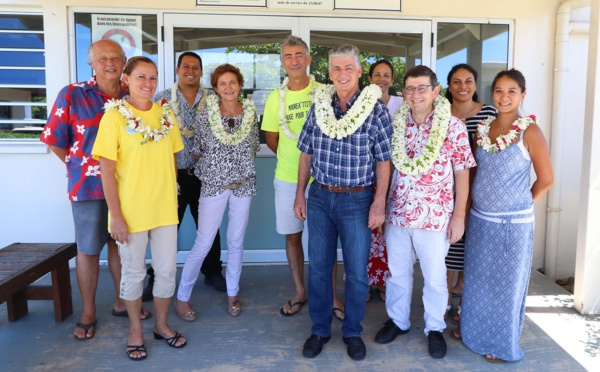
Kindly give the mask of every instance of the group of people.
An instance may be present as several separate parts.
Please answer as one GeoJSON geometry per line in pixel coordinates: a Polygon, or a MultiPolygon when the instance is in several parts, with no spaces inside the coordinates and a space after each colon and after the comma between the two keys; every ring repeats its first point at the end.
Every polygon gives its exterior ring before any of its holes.
{"type": "MultiPolygon", "coordinates": [[[[317,357],[330,339],[333,316],[342,321],[343,341],[352,360],[366,358],[361,325],[373,287],[385,303],[389,318],[374,339],[382,345],[409,331],[414,265],[418,257],[425,281],[423,292],[425,332],[431,357],[444,358],[447,347],[443,335],[453,282],[449,274],[464,269],[455,286],[463,293],[458,327],[449,334],[490,361],[517,361],[524,356],[519,347],[533,245],[533,202],[541,198],[553,183],[547,145],[534,116],[523,117],[519,110],[525,96],[525,79],[514,69],[499,73],[492,85],[493,107],[476,102],[476,71],[464,63],[453,68],[448,77],[448,99],[441,96],[436,74],[426,66],[417,66],[405,71],[403,97],[388,94],[394,79],[394,67],[387,59],[374,62],[369,71],[370,86],[359,89],[362,70],[357,47],[347,44],[335,46],[329,51],[329,85],[318,84],[307,72],[312,61],[307,43],[292,34],[281,43],[281,63],[288,76],[267,99],[262,125],[268,147],[278,155],[274,183],[277,233],[285,235],[287,257],[295,288],[293,296],[279,309],[282,316],[295,316],[308,301],[312,328],[301,353],[308,358],[317,357]],[[341,244],[344,266],[345,301],[335,295],[338,240],[341,244]],[[308,289],[304,283],[304,257],[301,233],[308,227],[308,289]],[[531,164],[537,177],[531,188],[529,178],[531,164]]],[[[256,111],[252,100],[240,98],[244,79],[238,68],[229,64],[220,65],[210,74],[211,90],[201,85],[202,59],[193,51],[180,54],[176,71],[178,79],[171,88],[156,94],[157,68],[148,57],[134,57],[127,61],[119,45],[107,39],[92,43],[88,57],[95,74],[88,82],[66,86],[59,94],[41,138],[66,165],[78,247],[77,277],[84,304],[81,321],[76,324],[74,336],[78,341],[93,338],[97,324],[94,305],[100,250],[108,243],[108,263],[118,296],[112,315],[129,317],[130,329],[126,350],[128,358],[138,361],[147,358],[141,323],[154,315],[141,306],[145,274],[150,272],[155,310],[154,337],[177,349],[186,346],[187,339],[168,325],[167,312],[176,287],[177,230],[188,204],[197,226],[197,237],[184,265],[174,307],[179,318],[191,322],[197,318],[189,299],[201,270],[207,283],[228,294],[227,313],[239,316],[243,307],[238,297],[244,240],[252,197],[256,192],[255,156],[260,147],[256,111]],[[229,210],[226,277],[221,276],[219,229],[226,206],[229,210]],[[152,267],[148,271],[145,260],[148,243],[152,251],[152,267]]]]}

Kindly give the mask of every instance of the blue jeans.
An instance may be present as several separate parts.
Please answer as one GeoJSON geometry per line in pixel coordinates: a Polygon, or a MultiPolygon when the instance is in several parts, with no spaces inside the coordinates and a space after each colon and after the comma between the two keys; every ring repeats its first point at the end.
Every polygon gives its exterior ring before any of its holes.
{"type": "Polygon", "coordinates": [[[323,337],[330,336],[333,304],[332,272],[336,259],[338,236],[341,242],[346,277],[345,288],[345,317],[343,322],[342,331],[344,337],[360,336],[363,329],[361,325],[365,313],[366,299],[369,287],[366,267],[370,249],[371,231],[368,227],[368,217],[373,198],[373,187],[368,187],[363,191],[352,193],[332,193],[314,181],[310,187],[307,203],[307,218],[309,235],[308,244],[309,267],[308,292],[309,313],[313,324],[311,333],[323,337]]]}

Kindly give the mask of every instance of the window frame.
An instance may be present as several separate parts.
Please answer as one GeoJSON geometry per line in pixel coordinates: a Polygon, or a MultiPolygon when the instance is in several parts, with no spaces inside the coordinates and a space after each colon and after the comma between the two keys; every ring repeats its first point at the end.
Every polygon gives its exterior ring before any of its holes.
{"type": "MultiPolygon", "coordinates": [[[[19,10],[9,11],[1,10],[0,15],[31,16],[39,16],[42,23],[42,30],[18,29],[0,29],[0,34],[24,34],[42,35],[44,40],[44,48],[30,48],[0,47],[0,52],[22,53],[28,53],[33,52],[46,54],[46,34],[44,24],[44,14],[42,10],[19,10]]],[[[5,100],[0,101],[0,107],[8,108],[11,112],[13,107],[23,107],[25,111],[26,108],[39,107],[45,108],[47,118],[48,112],[47,83],[45,80],[43,84],[0,84],[0,89],[15,89],[24,88],[39,89],[46,92],[46,101],[44,102],[5,100]]],[[[48,119],[23,118],[21,119],[13,118],[11,113],[11,117],[6,119],[0,117],[0,124],[20,125],[40,127],[40,135],[41,129],[48,119]]],[[[44,76],[46,76],[46,62],[44,57],[44,66],[10,66],[0,65],[0,70],[7,71],[16,71],[20,70],[31,71],[44,71],[44,76]]],[[[24,139],[10,139],[22,141],[24,139]]],[[[3,141],[8,139],[2,138],[3,141]]]]}

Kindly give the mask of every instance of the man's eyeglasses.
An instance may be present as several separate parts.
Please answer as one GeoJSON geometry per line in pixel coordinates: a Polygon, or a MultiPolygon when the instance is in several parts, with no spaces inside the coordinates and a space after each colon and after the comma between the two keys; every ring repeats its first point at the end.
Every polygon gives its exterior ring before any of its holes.
{"type": "Polygon", "coordinates": [[[416,92],[415,91],[419,93],[419,94],[423,94],[426,93],[428,88],[433,86],[431,85],[419,85],[421,86],[414,87],[412,86],[403,88],[406,95],[412,95],[416,92]]]}

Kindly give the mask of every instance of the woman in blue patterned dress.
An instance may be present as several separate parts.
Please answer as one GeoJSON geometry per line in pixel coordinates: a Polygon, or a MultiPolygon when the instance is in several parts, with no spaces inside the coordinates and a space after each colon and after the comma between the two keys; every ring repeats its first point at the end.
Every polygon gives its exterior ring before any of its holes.
{"type": "Polygon", "coordinates": [[[523,117],[519,114],[519,108],[526,95],[525,79],[519,71],[512,69],[498,73],[492,84],[493,101],[498,110],[498,118],[489,117],[478,126],[476,158],[478,165],[471,191],[472,205],[468,219],[465,253],[465,263],[463,293],[463,305],[460,328],[451,332],[452,339],[461,337],[464,344],[473,351],[484,356],[489,362],[516,361],[521,360],[524,354],[519,345],[525,313],[525,304],[532,263],[534,218],[533,203],[543,197],[554,182],[547,143],[541,130],[537,124],[535,116],[523,117]],[[530,183],[530,172],[532,164],[536,177],[535,183],[530,183]]]}

